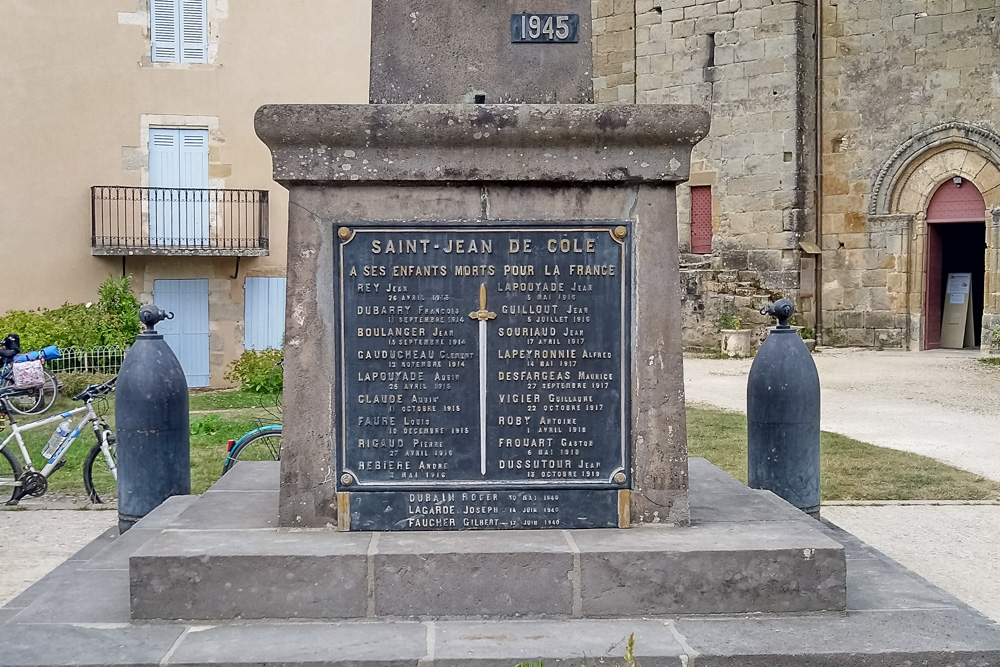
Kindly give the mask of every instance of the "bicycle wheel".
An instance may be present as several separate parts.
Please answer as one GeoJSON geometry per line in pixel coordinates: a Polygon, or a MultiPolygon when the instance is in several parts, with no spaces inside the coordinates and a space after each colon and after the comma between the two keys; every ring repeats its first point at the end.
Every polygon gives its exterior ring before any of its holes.
{"type": "Polygon", "coordinates": [[[282,431],[281,426],[266,427],[240,441],[233,449],[228,456],[224,466],[223,474],[229,471],[237,461],[275,461],[280,460],[280,454],[282,431]]]}
{"type": "Polygon", "coordinates": [[[20,390],[15,394],[8,396],[10,406],[13,412],[17,414],[26,415],[34,413],[41,404],[43,397],[43,386],[35,389],[28,389],[20,390]]]}
{"type": "MultiPolygon", "coordinates": [[[[96,443],[91,449],[84,460],[83,476],[85,489],[92,503],[99,504],[116,504],[118,499],[116,475],[110,468],[101,449],[100,443],[96,443]]],[[[108,438],[112,459],[116,462],[116,441],[113,432],[104,431],[108,438]]]]}
{"type": "Polygon", "coordinates": [[[16,480],[20,478],[22,471],[21,461],[5,448],[0,449],[0,481],[0,496],[9,500],[13,499],[17,490],[15,484],[16,480]]]}
{"type": "Polygon", "coordinates": [[[50,409],[58,396],[59,386],[58,380],[49,372],[45,371],[45,382],[39,391],[39,403],[32,412],[36,414],[45,412],[50,409]]]}
{"type": "Polygon", "coordinates": [[[15,413],[24,415],[44,413],[52,406],[58,394],[58,381],[50,372],[44,371],[45,380],[42,386],[35,389],[26,389],[13,396],[9,397],[12,409],[15,413]]]}

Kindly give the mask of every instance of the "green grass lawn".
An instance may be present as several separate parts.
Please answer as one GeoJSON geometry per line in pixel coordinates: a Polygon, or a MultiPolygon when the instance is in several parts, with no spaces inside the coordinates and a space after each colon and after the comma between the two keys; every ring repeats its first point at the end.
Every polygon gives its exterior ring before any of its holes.
{"type": "MultiPolygon", "coordinates": [[[[274,412],[274,396],[236,392],[195,393],[191,397],[192,410],[200,412],[191,416],[191,480],[193,493],[202,493],[219,478],[225,458],[228,439],[237,439],[264,421],[273,422],[270,412],[274,412]],[[215,410],[215,413],[201,414],[204,410],[215,410]],[[262,405],[271,409],[250,409],[262,405]]],[[[88,426],[73,444],[66,455],[66,464],[49,478],[49,494],[85,497],[83,483],[83,465],[86,455],[96,442],[93,432],[88,426]]],[[[22,434],[35,467],[39,469],[45,464],[40,452],[58,424],[52,424],[22,434]]],[[[114,427],[114,398],[95,404],[95,408],[114,427]]],[[[61,396],[46,416],[83,405],[61,396]]],[[[21,425],[39,419],[33,416],[15,416],[21,425]]],[[[10,446],[20,459],[22,455],[13,440],[10,446]]],[[[11,433],[8,428],[0,433],[0,441],[11,433]]],[[[71,417],[74,426],[83,415],[75,415],[71,417]]]]}
{"type": "MultiPolygon", "coordinates": [[[[975,474],[961,470],[927,457],[876,446],[833,433],[821,432],[821,497],[824,501],[837,500],[975,500],[1000,499],[1000,484],[975,474]]],[[[747,423],[745,415],[691,406],[687,411],[689,456],[703,457],[745,483],[747,474],[747,423]]]]}
{"type": "MultiPolygon", "coordinates": [[[[824,431],[821,435],[821,476],[823,500],[971,500],[1000,499],[1000,484],[922,456],[876,446],[824,431]]],[[[191,444],[192,492],[201,494],[220,477],[228,440],[238,438],[264,421],[273,422],[274,397],[238,391],[191,394],[191,444]]],[[[703,457],[745,482],[747,457],[746,420],[744,415],[693,406],[687,410],[689,455],[703,457]]],[[[49,489],[52,494],[83,496],[82,467],[85,456],[95,442],[94,434],[87,429],[69,450],[66,465],[49,479],[49,489]]],[[[55,428],[55,423],[25,434],[25,440],[37,469],[43,464],[40,451],[55,428]]],[[[53,408],[53,412],[69,409],[80,404],[61,397],[53,408]]],[[[114,424],[113,398],[101,406],[101,412],[114,424]]],[[[25,423],[36,418],[22,417],[18,421],[25,423]]],[[[6,437],[10,430],[4,430],[1,437],[6,437]]]]}
{"type": "Polygon", "coordinates": [[[226,391],[200,392],[190,394],[189,407],[191,411],[211,411],[248,408],[268,408],[273,409],[280,401],[280,395],[255,393],[241,390],[226,391]]]}

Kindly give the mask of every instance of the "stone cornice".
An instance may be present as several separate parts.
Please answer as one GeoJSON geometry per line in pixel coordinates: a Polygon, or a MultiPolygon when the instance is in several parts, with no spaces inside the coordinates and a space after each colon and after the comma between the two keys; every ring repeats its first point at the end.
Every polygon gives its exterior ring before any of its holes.
{"type": "Polygon", "coordinates": [[[681,182],[688,177],[690,149],[707,134],[711,118],[705,109],[682,105],[270,105],[259,108],[255,118],[256,133],[271,150],[276,182],[391,181],[681,182]]]}

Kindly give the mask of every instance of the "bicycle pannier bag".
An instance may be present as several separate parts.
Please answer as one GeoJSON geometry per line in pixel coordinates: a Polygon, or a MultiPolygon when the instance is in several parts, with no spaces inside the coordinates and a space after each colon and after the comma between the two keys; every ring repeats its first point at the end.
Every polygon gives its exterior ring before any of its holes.
{"type": "Polygon", "coordinates": [[[28,389],[37,388],[43,386],[45,382],[45,378],[41,360],[32,360],[34,361],[15,362],[12,369],[14,386],[18,389],[28,389]]]}

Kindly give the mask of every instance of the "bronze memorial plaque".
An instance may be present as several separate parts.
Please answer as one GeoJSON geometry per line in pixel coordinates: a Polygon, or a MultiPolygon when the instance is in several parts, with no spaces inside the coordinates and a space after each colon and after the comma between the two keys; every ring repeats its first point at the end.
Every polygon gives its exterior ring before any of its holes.
{"type": "Polygon", "coordinates": [[[438,530],[612,527],[628,524],[630,330],[629,227],[620,223],[498,223],[481,226],[374,224],[338,227],[339,248],[334,286],[338,305],[339,357],[336,464],[342,528],[354,530],[438,530]]]}

